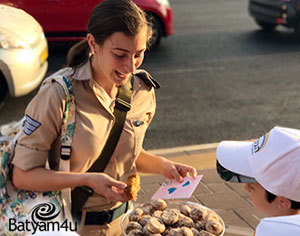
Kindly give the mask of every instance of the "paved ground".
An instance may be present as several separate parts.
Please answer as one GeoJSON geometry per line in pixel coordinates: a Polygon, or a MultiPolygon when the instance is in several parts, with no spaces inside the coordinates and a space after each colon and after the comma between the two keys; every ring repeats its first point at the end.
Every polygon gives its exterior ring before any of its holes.
{"type": "MultiPolygon", "coordinates": [[[[173,160],[194,166],[203,177],[200,183],[189,200],[195,202],[200,203],[216,211],[224,220],[226,227],[225,236],[252,235],[253,231],[261,218],[267,216],[255,209],[249,199],[248,194],[243,188],[243,184],[233,183],[228,183],[221,180],[216,172],[215,167],[216,157],[215,150],[217,144],[208,144],[206,145],[199,145],[160,150],[153,150],[150,152],[157,154],[162,155],[173,160]]],[[[138,197],[137,203],[148,202],[159,187],[164,181],[164,177],[157,175],[141,175],[141,182],[142,188],[138,197]]]]}

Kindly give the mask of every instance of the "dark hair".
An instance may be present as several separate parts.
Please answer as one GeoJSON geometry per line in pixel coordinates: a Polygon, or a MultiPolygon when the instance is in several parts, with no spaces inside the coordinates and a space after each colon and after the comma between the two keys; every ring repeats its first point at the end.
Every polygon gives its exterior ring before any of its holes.
{"type": "MultiPolygon", "coordinates": [[[[270,203],[275,200],[275,199],[277,196],[271,193],[266,190],[267,201],[270,203]]],[[[290,200],[291,202],[291,208],[294,209],[300,209],[300,202],[295,202],[297,201],[290,200]]]]}
{"type": "MultiPolygon", "coordinates": [[[[88,33],[91,33],[95,38],[96,44],[102,45],[105,40],[115,32],[122,32],[129,36],[133,36],[137,35],[140,31],[142,27],[147,26],[148,28],[149,37],[151,34],[151,28],[148,22],[146,17],[146,13],[142,10],[131,0],[104,0],[95,7],[92,12],[88,24],[88,33]]],[[[69,51],[67,57],[67,66],[74,67],[88,60],[90,49],[86,38],[80,42],[74,45],[69,51]]]]}

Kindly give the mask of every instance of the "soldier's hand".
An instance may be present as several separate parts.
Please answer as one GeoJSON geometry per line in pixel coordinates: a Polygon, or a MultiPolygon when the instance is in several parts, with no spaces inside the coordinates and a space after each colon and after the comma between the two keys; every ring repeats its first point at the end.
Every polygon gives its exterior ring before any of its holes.
{"type": "Polygon", "coordinates": [[[182,182],[184,177],[189,176],[193,176],[195,179],[197,176],[197,172],[195,168],[188,165],[170,161],[169,160],[165,160],[162,167],[163,174],[166,178],[171,179],[175,179],[179,182],[182,182]]]}
{"type": "Polygon", "coordinates": [[[105,199],[106,199],[110,201],[118,201],[125,202],[130,200],[124,193],[124,189],[127,187],[126,183],[119,181],[118,181],[107,175],[103,173],[87,173],[89,176],[89,186],[97,193],[105,197],[105,199]]]}

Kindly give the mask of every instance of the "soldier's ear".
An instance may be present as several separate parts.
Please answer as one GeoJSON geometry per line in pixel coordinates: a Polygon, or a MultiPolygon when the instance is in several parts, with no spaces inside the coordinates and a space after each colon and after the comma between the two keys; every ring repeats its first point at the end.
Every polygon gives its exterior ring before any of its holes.
{"type": "Polygon", "coordinates": [[[277,195],[278,201],[278,208],[282,210],[289,209],[291,208],[291,201],[288,199],[284,197],[278,196],[277,195]]]}
{"type": "Polygon", "coordinates": [[[90,50],[93,55],[96,51],[97,44],[94,37],[91,33],[88,33],[87,35],[87,39],[90,49],[90,50]]]}

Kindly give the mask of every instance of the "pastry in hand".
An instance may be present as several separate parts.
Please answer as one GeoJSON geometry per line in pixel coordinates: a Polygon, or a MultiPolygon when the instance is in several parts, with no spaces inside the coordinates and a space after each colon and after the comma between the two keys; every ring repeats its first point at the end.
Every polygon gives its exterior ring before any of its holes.
{"type": "Polygon", "coordinates": [[[135,174],[128,176],[127,181],[127,186],[124,191],[126,195],[127,196],[131,199],[135,201],[137,200],[137,195],[140,189],[140,178],[138,174],[135,174]]]}

